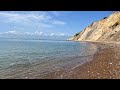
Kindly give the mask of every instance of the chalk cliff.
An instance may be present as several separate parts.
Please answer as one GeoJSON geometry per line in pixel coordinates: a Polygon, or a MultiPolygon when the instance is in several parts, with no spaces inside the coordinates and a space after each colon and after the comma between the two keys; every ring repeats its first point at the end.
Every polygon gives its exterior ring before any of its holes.
{"type": "Polygon", "coordinates": [[[112,13],[110,16],[106,17],[101,20],[94,22],[83,30],[83,31],[80,32],[75,34],[75,35],[68,39],[68,40],[83,41],[120,41],[120,11],[115,11],[117,12],[112,13]]]}

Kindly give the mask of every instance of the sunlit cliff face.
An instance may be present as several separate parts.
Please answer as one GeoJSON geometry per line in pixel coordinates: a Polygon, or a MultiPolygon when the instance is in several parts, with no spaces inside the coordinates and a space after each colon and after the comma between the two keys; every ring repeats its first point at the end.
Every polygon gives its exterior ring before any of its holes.
{"type": "Polygon", "coordinates": [[[120,41],[120,11],[116,12],[115,12],[110,15],[111,16],[106,17],[101,20],[94,22],[89,26],[86,28],[81,32],[77,35],[74,35],[74,37],[71,37],[70,40],[86,41],[120,41]]]}

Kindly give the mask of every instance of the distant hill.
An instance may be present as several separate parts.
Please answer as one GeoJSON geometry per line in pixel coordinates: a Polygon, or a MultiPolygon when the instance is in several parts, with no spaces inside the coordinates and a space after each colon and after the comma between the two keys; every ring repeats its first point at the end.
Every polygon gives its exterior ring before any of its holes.
{"type": "Polygon", "coordinates": [[[109,16],[107,17],[105,17],[101,20],[94,22],[83,30],[83,31],[80,32],[75,34],[75,35],[68,39],[67,40],[83,41],[120,41],[120,11],[117,11],[113,13],[109,16]]]}

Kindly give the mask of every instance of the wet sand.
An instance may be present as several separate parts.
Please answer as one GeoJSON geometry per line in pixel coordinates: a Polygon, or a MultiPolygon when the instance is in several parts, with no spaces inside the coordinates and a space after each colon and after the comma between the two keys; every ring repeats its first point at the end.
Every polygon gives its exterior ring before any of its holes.
{"type": "Polygon", "coordinates": [[[98,46],[98,51],[94,54],[93,59],[93,60],[82,65],[79,65],[69,70],[63,70],[56,72],[49,73],[49,74],[41,78],[46,79],[120,79],[120,45],[119,43],[109,42],[104,42],[106,43],[102,42],[103,43],[99,42],[90,42],[98,46]]]}

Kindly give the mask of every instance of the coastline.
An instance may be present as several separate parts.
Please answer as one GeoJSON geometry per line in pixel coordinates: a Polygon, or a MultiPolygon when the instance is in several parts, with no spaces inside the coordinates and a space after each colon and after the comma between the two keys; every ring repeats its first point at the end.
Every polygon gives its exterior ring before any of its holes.
{"type": "Polygon", "coordinates": [[[20,68],[19,67],[17,71],[17,68],[14,72],[14,70],[11,72],[7,74],[6,73],[7,71],[11,71],[10,68],[5,72],[1,72],[6,74],[1,78],[18,79],[18,78],[27,79],[119,79],[120,77],[120,43],[118,42],[86,42],[93,44],[93,47],[96,46],[97,50],[94,54],[91,54],[87,56],[79,57],[70,58],[73,62],[76,58],[78,62],[79,61],[82,59],[86,61],[82,63],[78,63],[72,66],[70,64],[70,68],[66,68],[66,66],[65,66],[62,68],[61,69],[57,68],[51,71],[49,71],[50,69],[51,68],[47,69],[47,72],[43,72],[45,71],[41,68],[42,65],[44,69],[46,66],[50,66],[49,62],[45,63],[37,63],[33,64],[29,69],[29,67],[24,69],[20,68]],[[19,69],[20,69],[22,70],[20,71],[19,69]]]}
{"type": "Polygon", "coordinates": [[[77,65],[77,66],[69,70],[65,71],[63,70],[56,72],[49,73],[49,74],[41,78],[46,79],[119,79],[120,77],[120,49],[119,42],[113,43],[115,42],[90,42],[88,43],[92,43],[98,46],[98,51],[93,55],[93,59],[92,60],[81,65],[77,65]]]}
{"type": "Polygon", "coordinates": [[[76,74],[72,74],[71,77],[73,78],[88,79],[119,79],[120,77],[120,49],[119,42],[114,43],[116,42],[91,42],[89,43],[93,43],[97,45],[99,50],[99,51],[94,54],[94,56],[93,60],[80,66],[75,69],[74,68],[74,73],[76,74]]]}
{"type": "MultiPolygon", "coordinates": [[[[119,73],[120,75],[120,49],[119,51],[120,47],[119,44],[112,42],[102,42],[104,43],[98,42],[90,42],[96,44],[97,44],[99,48],[99,50],[94,56],[93,60],[88,63],[86,63],[81,66],[77,68],[76,68],[74,72],[76,73],[77,76],[78,74],[78,78],[89,79],[118,79],[120,78],[119,73]]],[[[74,74],[73,77],[74,79],[74,74]]]]}

